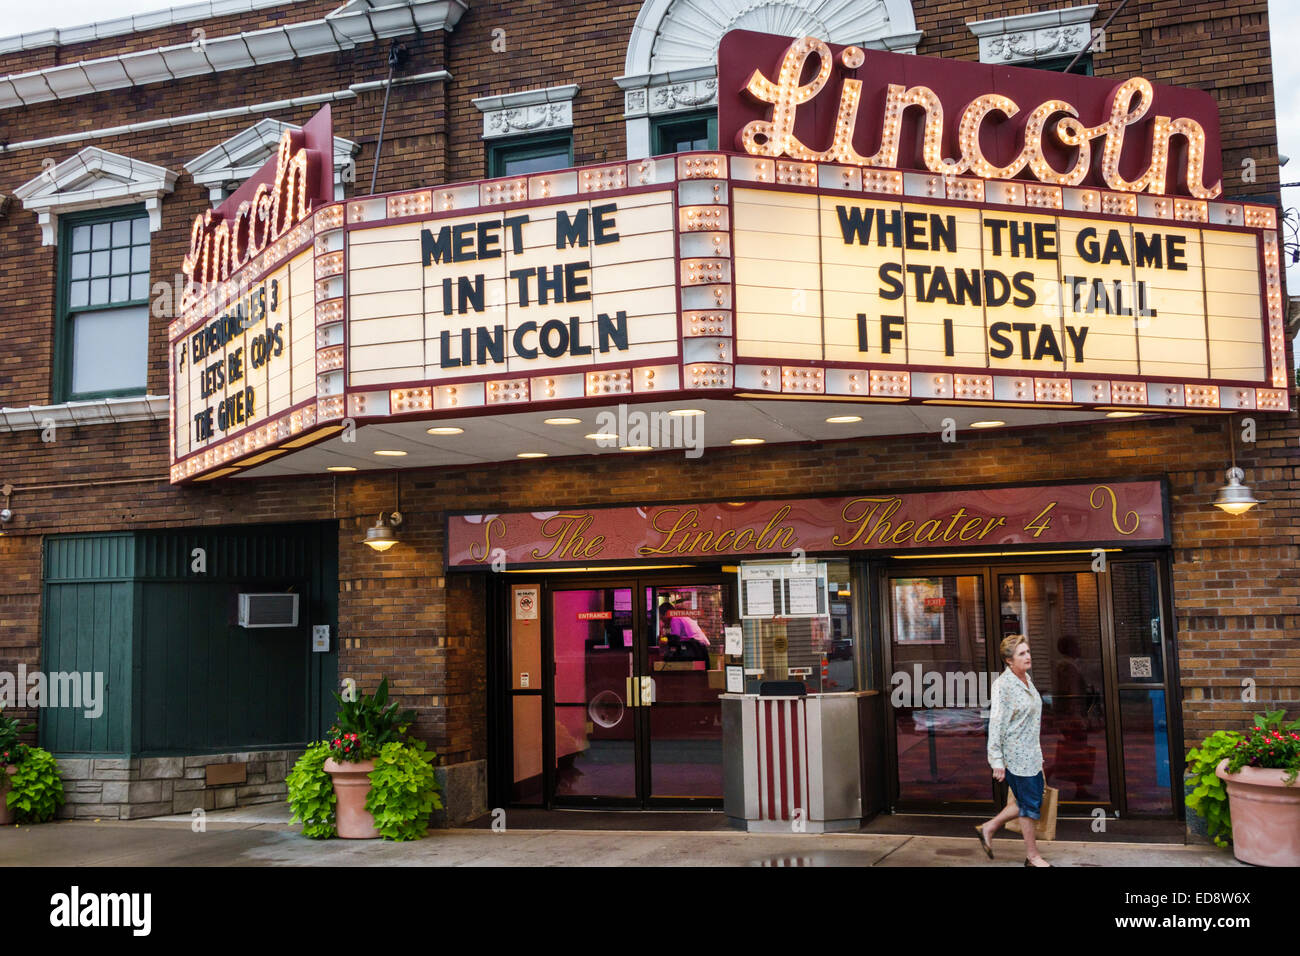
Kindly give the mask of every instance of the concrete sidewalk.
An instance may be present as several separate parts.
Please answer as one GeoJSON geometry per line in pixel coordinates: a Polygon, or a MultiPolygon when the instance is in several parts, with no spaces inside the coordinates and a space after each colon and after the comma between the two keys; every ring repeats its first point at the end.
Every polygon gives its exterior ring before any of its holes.
{"type": "MultiPolygon", "coordinates": [[[[973,832],[970,838],[876,834],[751,834],[734,831],[517,829],[498,832],[482,829],[435,830],[424,840],[399,844],[380,841],[308,840],[288,820],[288,809],[279,805],[206,813],[204,832],[194,832],[188,815],[132,821],[70,821],[0,829],[0,865],[9,866],[506,866],[742,866],[1023,867],[1023,845],[1017,835],[1004,833],[994,840],[995,862],[986,859],[973,832]]],[[[1059,866],[1104,867],[1241,867],[1229,851],[1208,846],[1056,841],[1041,845],[1046,859],[1059,866]]]]}

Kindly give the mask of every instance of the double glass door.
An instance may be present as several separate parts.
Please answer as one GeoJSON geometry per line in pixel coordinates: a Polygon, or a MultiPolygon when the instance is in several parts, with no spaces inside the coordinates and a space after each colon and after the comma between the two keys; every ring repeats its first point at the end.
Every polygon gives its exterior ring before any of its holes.
{"type": "Polygon", "coordinates": [[[611,581],[581,586],[559,583],[547,590],[553,671],[551,692],[552,730],[550,800],[555,805],[631,805],[720,802],[722,797],[722,736],[720,695],[725,691],[724,627],[735,622],[735,598],[731,582],[695,579],[678,583],[611,581]]]}
{"type": "Polygon", "coordinates": [[[893,723],[892,747],[896,774],[895,804],[901,808],[976,809],[1002,797],[992,781],[986,755],[990,684],[1005,668],[998,648],[1005,635],[1024,634],[1032,657],[1030,677],[1043,699],[1040,739],[1047,782],[1060,790],[1063,809],[1089,813],[1093,808],[1161,814],[1172,813],[1163,616],[1158,565],[1155,561],[1116,561],[1103,570],[1056,567],[940,569],[887,574],[890,694],[893,723]]]}

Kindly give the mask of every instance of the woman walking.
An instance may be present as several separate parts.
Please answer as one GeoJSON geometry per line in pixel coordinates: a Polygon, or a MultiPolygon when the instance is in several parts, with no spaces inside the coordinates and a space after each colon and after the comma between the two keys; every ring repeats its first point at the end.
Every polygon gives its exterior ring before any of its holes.
{"type": "Polygon", "coordinates": [[[993,858],[991,840],[1001,826],[1019,813],[1026,853],[1025,866],[1051,866],[1038,852],[1033,825],[1039,817],[1045,785],[1040,739],[1042,701],[1028,674],[1032,663],[1029,645],[1024,635],[1012,634],[1002,640],[1000,652],[1008,668],[993,682],[987,753],[994,779],[1007,782],[1016,800],[1017,807],[1006,807],[992,819],[976,827],[981,845],[988,857],[993,858]]]}

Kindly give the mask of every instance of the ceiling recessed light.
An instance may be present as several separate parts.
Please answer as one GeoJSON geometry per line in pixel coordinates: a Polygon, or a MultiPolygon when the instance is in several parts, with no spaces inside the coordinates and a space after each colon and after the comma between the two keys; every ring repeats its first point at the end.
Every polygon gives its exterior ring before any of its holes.
{"type": "Polygon", "coordinates": [[[843,423],[854,423],[862,421],[862,417],[854,415],[831,416],[824,420],[828,423],[836,424],[843,423]]]}
{"type": "Polygon", "coordinates": [[[544,423],[548,425],[572,425],[581,423],[581,419],[568,417],[545,418],[544,423]]]}
{"type": "Polygon", "coordinates": [[[755,445],[764,443],[766,440],[759,438],[752,438],[747,437],[743,438],[731,439],[731,444],[736,445],[755,445]]]}
{"type": "Polygon", "coordinates": [[[703,409],[684,408],[682,409],[673,409],[668,412],[669,415],[678,416],[693,416],[707,414],[703,409]]]}
{"type": "Polygon", "coordinates": [[[394,457],[402,457],[408,454],[406,451],[398,450],[377,450],[372,453],[377,456],[394,457]]]}
{"type": "Polygon", "coordinates": [[[1112,411],[1107,413],[1106,417],[1111,418],[1123,418],[1136,417],[1142,415],[1142,412],[1134,411],[1112,411]]]}
{"type": "Polygon", "coordinates": [[[327,471],[336,472],[352,472],[358,469],[354,466],[343,466],[327,466],[327,471]]]}
{"type": "Polygon", "coordinates": [[[631,452],[641,452],[653,450],[653,446],[639,445],[630,445],[626,446],[621,446],[619,450],[631,452]]]}
{"type": "Polygon", "coordinates": [[[997,420],[986,420],[973,422],[968,426],[971,428],[993,428],[1007,425],[1005,421],[997,420]]]}
{"type": "Polygon", "coordinates": [[[426,429],[426,433],[430,435],[446,436],[463,434],[464,428],[453,426],[438,426],[426,429]]]}
{"type": "Polygon", "coordinates": [[[586,439],[593,440],[617,440],[620,436],[615,433],[610,433],[596,432],[594,433],[590,433],[584,436],[586,439]]]}
{"type": "Polygon", "coordinates": [[[531,459],[548,457],[548,453],[536,452],[524,452],[517,454],[517,457],[523,459],[531,459]]]}

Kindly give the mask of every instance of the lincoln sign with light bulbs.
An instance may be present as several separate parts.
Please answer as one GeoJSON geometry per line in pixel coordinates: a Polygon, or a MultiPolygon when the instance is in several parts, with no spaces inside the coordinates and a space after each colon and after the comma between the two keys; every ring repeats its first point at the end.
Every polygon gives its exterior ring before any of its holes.
{"type": "Polygon", "coordinates": [[[719,50],[719,149],[334,202],[319,165],[328,152],[328,115],[283,144],[261,175],[194,225],[183,314],[171,326],[172,481],[225,476],[373,421],[454,417],[476,409],[548,408],[682,394],[1165,412],[1286,411],[1288,403],[1276,210],[1223,199],[1217,109],[1208,93],[1151,84],[903,55],[735,30],[719,50]]]}

